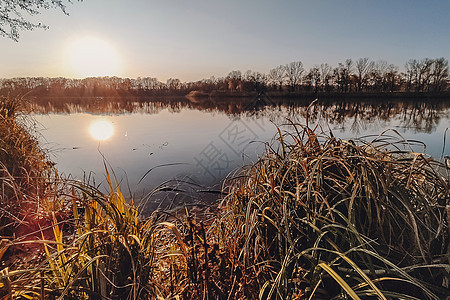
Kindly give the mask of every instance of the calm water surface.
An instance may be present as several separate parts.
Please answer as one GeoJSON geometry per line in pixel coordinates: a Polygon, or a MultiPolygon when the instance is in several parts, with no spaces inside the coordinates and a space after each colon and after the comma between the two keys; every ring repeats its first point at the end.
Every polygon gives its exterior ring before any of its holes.
{"type": "MultiPolygon", "coordinates": [[[[159,101],[90,99],[81,101],[65,100],[39,101],[33,108],[34,116],[39,125],[42,143],[51,151],[51,158],[60,172],[79,180],[89,175],[99,185],[106,179],[104,161],[115,174],[127,196],[146,200],[146,210],[150,210],[176,196],[183,202],[183,195],[197,200],[215,198],[217,194],[205,191],[219,191],[222,180],[233,170],[255,161],[276,134],[277,127],[287,123],[287,119],[306,124],[307,102],[280,101],[261,104],[255,100],[224,100],[217,102],[209,100],[201,102],[178,99],[159,101]]],[[[437,159],[450,154],[450,145],[444,145],[444,137],[450,124],[450,104],[445,102],[402,102],[370,101],[318,103],[309,108],[309,123],[320,126],[323,131],[332,131],[335,136],[348,139],[369,136],[368,140],[388,129],[388,134],[421,141],[426,144],[426,148],[416,146],[415,151],[423,151],[437,159]]],[[[284,125],[283,129],[290,131],[289,127],[284,125]]]]}

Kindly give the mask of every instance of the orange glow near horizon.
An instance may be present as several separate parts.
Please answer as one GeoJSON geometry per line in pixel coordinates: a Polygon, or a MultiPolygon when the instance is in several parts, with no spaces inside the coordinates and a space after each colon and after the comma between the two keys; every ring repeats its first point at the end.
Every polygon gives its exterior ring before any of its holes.
{"type": "Polygon", "coordinates": [[[66,48],[66,71],[72,74],[76,77],[83,78],[87,77],[108,76],[120,76],[120,56],[114,47],[106,41],[95,37],[84,37],[71,41],[66,48]]]}

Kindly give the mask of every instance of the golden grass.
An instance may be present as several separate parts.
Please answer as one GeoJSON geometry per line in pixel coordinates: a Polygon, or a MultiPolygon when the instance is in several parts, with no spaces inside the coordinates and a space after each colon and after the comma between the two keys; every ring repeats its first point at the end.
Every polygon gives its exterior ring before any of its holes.
{"type": "Polygon", "coordinates": [[[260,298],[269,299],[273,298],[288,299],[300,294],[310,298],[330,298],[338,296],[342,291],[353,298],[370,295],[383,299],[383,293],[396,293],[396,286],[408,287],[402,293],[415,295],[422,298],[438,299],[448,287],[448,225],[446,221],[446,207],[449,203],[449,179],[436,171],[444,165],[420,154],[402,150],[404,141],[394,142],[388,135],[382,135],[373,141],[357,143],[319,134],[309,128],[293,123],[288,133],[279,132],[278,141],[268,149],[267,153],[247,171],[246,176],[237,179],[229,185],[229,195],[221,202],[222,216],[218,221],[217,227],[221,248],[226,249],[230,259],[238,262],[242,272],[260,276],[254,282],[261,291],[260,298]],[[395,279],[392,283],[381,282],[374,283],[380,273],[395,279]]]}
{"type": "MultiPolygon", "coordinates": [[[[228,182],[224,192],[228,195],[219,203],[219,213],[213,224],[193,219],[188,210],[181,220],[167,212],[157,210],[148,219],[142,219],[133,203],[127,203],[118,186],[116,179],[105,166],[106,181],[110,191],[104,194],[91,185],[59,178],[36,141],[17,119],[17,105],[2,98],[0,114],[6,127],[1,126],[2,200],[19,205],[23,199],[32,199],[49,218],[38,218],[38,227],[25,238],[14,239],[3,234],[0,246],[0,258],[8,254],[9,248],[21,245],[32,245],[43,250],[42,259],[17,267],[13,265],[0,271],[0,299],[7,299],[340,299],[443,299],[449,294],[449,230],[447,221],[449,202],[449,178],[440,173],[446,166],[419,153],[404,150],[406,141],[395,141],[386,133],[369,142],[341,140],[318,132],[306,126],[295,124],[285,133],[280,128],[277,141],[269,146],[266,153],[242,174],[228,182]],[[70,209],[70,213],[61,214],[62,209],[70,209]]],[[[2,205],[4,223],[24,222],[11,206],[2,205]]]]}

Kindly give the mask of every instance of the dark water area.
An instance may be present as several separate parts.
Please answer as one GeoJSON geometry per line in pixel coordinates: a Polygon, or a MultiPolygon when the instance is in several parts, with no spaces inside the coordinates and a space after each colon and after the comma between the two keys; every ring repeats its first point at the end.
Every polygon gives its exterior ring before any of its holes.
{"type": "Polygon", "coordinates": [[[115,174],[125,195],[141,202],[143,211],[148,212],[158,207],[208,204],[219,197],[224,178],[236,173],[238,169],[255,162],[277,135],[278,127],[283,131],[293,131],[290,122],[307,124],[318,132],[331,133],[338,138],[371,140],[384,132],[396,139],[417,140],[424,143],[407,145],[438,160],[450,154],[447,129],[450,125],[450,101],[429,99],[425,101],[398,99],[357,99],[333,101],[332,99],[318,100],[311,104],[314,99],[282,99],[260,95],[252,98],[201,98],[171,97],[156,99],[134,98],[94,98],[34,99],[29,105],[31,113],[37,122],[42,144],[50,150],[50,157],[60,172],[79,180],[89,177],[100,185],[105,179],[104,160],[115,174]]]}

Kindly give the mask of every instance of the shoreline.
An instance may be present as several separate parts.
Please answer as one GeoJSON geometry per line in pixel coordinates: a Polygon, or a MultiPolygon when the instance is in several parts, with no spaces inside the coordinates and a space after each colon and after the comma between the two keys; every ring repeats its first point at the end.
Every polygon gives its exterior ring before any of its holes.
{"type": "MultiPolygon", "coordinates": [[[[248,91],[244,92],[234,91],[210,90],[197,90],[185,89],[173,90],[156,89],[152,90],[119,90],[100,92],[92,91],[80,93],[76,91],[55,91],[49,90],[44,92],[38,90],[24,91],[16,94],[23,96],[17,98],[34,99],[93,99],[98,100],[123,98],[121,99],[134,98],[145,99],[178,98],[182,97],[192,101],[203,101],[207,99],[213,100],[236,99],[253,99],[261,96],[276,99],[285,99],[289,100],[296,99],[306,99],[345,100],[384,99],[388,100],[392,99],[408,101],[415,100],[427,100],[432,99],[450,101],[450,91],[434,92],[348,92],[344,93],[332,91],[333,92],[324,92],[298,91],[294,92],[286,91],[276,91],[264,89],[257,91],[248,91]]],[[[9,96],[0,94],[0,96],[9,96]]]]}

